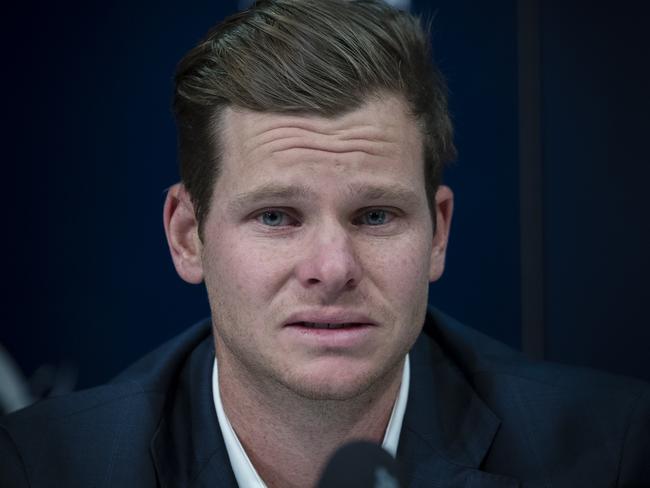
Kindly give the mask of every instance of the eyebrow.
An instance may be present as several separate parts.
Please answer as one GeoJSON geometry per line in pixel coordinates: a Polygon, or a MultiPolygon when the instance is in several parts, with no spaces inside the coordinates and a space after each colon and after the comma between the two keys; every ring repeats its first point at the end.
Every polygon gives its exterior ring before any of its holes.
{"type": "MultiPolygon", "coordinates": [[[[312,199],[316,191],[311,186],[293,185],[281,185],[274,183],[261,185],[261,186],[249,191],[237,194],[227,206],[230,211],[242,210],[263,202],[286,200],[296,201],[312,199]]],[[[418,193],[413,189],[396,184],[380,185],[367,184],[349,184],[346,189],[347,193],[362,201],[376,201],[399,202],[406,205],[415,205],[419,200],[418,193]]]]}
{"type": "Polygon", "coordinates": [[[358,185],[352,184],[347,187],[351,194],[357,195],[361,200],[368,201],[382,200],[392,202],[403,202],[407,204],[414,204],[418,202],[419,198],[417,193],[414,189],[395,184],[385,185],[380,185],[360,184],[358,185]]]}
{"type": "Polygon", "coordinates": [[[261,186],[249,191],[237,194],[228,205],[229,210],[234,211],[247,208],[261,201],[284,200],[307,200],[313,192],[309,187],[289,185],[265,184],[261,186]]]}

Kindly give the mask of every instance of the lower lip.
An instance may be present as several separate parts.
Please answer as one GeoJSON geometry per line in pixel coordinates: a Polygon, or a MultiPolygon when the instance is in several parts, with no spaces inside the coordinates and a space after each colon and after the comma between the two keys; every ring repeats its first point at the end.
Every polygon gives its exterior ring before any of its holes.
{"type": "Polygon", "coordinates": [[[318,347],[331,348],[350,348],[357,347],[363,344],[367,341],[375,326],[370,324],[361,324],[349,327],[339,328],[314,328],[296,324],[290,324],[285,327],[285,330],[296,336],[297,340],[306,341],[318,347]]]}

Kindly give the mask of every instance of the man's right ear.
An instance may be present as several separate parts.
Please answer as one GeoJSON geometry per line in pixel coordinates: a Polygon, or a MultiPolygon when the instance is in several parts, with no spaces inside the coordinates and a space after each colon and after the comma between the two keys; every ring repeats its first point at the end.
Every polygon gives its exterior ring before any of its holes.
{"type": "Polygon", "coordinates": [[[177,183],[168,189],[164,206],[163,217],[165,232],[171,255],[176,271],[182,279],[191,284],[197,284],[203,282],[203,269],[201,256],[202,250],[202,245],[199,235],[198,224],[191,199],[185,188],[181,183],[177,183]]]}

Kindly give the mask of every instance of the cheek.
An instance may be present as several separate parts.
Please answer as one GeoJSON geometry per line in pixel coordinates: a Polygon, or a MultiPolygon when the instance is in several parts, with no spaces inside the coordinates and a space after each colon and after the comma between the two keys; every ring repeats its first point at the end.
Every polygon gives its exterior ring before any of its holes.
{"type": "Polygon", "coordinates": [[[370,251],[366,260],[366,268],[371,275],[385,287],[392,289],[396,294],[406,297],[413,297],[413,293],[421,288],[428,289],[428,278],[430,263],[430,248],[426,240],[406,240],[396,245],[386,248],[379,247],[370,251]]]}
{"type": "Polygon", "coordinates": [[[289,266],[288,259],[280,254],[277,248],[267,243],[252,242],[250,238],[234,237],[229,239],[222,239],[207,249],[204,255],[206,274],[205,278],[206,284],[213,292],[223,297],[227,297],[233,302],[244,302],[247,307],[252,307],[256,303],[263,303],[271,298],[286,278],[289,266]]]}

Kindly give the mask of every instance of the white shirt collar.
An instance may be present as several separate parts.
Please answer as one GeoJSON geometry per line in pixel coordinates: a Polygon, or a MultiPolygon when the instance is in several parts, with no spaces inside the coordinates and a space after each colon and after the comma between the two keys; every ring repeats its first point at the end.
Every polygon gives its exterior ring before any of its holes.
{"type": "MultiPolygon", "coordinates": [[[[233,471],[239,486],[243,488],[266,488],[265,484],[250,461],[225,413],[221,399],[218,378],[218,367],[215,355],[212,378],[212,384],[213,398],[219,424],[233,471]]],[[[382,444],[382,447],[395,458],[397,449],[407,402],[410,379],[410,367],[408,353],[404,364],[400,389],[392,411],[382,444]]]]}

